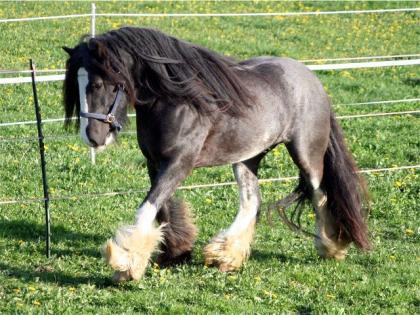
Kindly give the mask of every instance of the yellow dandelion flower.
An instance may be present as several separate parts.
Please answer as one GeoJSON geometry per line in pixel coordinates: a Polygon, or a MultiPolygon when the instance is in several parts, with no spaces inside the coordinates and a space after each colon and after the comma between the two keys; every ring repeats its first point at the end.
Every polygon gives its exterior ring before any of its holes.
{"type": "Polygon", "coordinates": [[[409,236],[413,235],[414,233],[415,232],[411,229],[407,228],[405,231],[405,234],[409,236]]]}
{"type": "Polygon", "coordinates": [[[32,292],[36,291],[37,290],[33,287],[31,286],[27,288],[29,289],[28,290],[32,292]]]}
{"type": "Polygon", "coordinates": [[[263,289],[263,293],[271,298],[277,298],[277,295],[270,291],[264,290],[263,289]]]}
{"type": "Polygon", "coordinates": [[[38,306],[42,305],[41,304],[38,300],[35,300],[35,302],[34,300],[32,304],[38,306]]]}

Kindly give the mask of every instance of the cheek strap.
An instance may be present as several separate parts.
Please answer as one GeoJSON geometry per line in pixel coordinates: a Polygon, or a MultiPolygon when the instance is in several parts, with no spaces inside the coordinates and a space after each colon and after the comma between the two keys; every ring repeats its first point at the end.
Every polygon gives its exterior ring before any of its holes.
{"type": "Polygon", "coordinates": [[[116,118],[115,114],[119,106],[120,106],[122,97],[124,93],[124,86],[120,84],[119,83],[116,96],[108,114],[94,113],[92,113],[80,111],[80,117],[86,118],[90,118],[98,120],[109,124],[114,128],[116,128],[118,132],[122,129],[122,125],[120,124],[116,118]]]}

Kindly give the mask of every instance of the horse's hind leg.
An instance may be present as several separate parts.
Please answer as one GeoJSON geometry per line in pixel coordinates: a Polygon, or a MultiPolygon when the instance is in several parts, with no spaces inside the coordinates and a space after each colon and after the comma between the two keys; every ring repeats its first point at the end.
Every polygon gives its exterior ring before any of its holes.
{"type": "MultiPolygon", "coordinates": [[[[159,209],[156,218],[158,223],[163,226],[162,230],[164,239],[160,246],[161,253],[157,257],[156,261],[159,265],[164,266],[172,265],[184,262],[191,258],[191,254],[197,235],[197,229],[193,222],[193,220],[188,205],[182,200],[172,197],[159,209]]],[[[158,173],[157,169],[149,159],[147,165],[150,181],[154,183],[158,173]]]]}
{"type": "Polygon", "coordinates": [[[157,215],[157,220],[160,224],[164,224],[163,228],[164,240],[161,245],[161,253],[157,258],[157,263],[163,266],[173,265],[187,261],[191,258],[191,254],[197,234],[197,230],[194,224],[187,204],[183,201],[172,197],[159,211],[157,215]]]}
{"type": "Polygon", "coordinates": [[[253,237],[255,228],[256,218],[260,204],[260,195],[257,177],[257,171],[259,163],[263,155],[262,155],[246,161],[238,163],[233,165],[234,173],[239,186],[240,202],[240,206],[239,211],[232,225],[226,230],[218,234],[204,249],[205,265],[213,265],[218,267],[220,271],[230,271],[238,269],[248,257],[250,252],[250,247],[253,237]]]}
{"type": "Polygon", "coordinates": [[[327,206],[327,195],[321,185],[323,179],[324,167],[324,157],[328,143],[328,136],[320,137],[320,134],[317,134],[318,139],[314,139],[314,136],[307,135],[291,142],[286,145],[294,161],[299,168],[307,185],[310,185],[312,193],[311,197],[316,216],[317,236],[314,240],[314,243],[319,255],[325,258],[334,258],[340,260],[344,259],[347,252],[347,247],[349,242],[339,239],[338,227],[327,206]]]}

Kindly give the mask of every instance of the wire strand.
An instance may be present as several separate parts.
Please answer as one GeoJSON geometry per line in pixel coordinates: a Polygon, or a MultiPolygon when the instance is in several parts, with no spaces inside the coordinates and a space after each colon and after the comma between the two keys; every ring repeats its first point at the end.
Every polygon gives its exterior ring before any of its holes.
{"type": "MultiPolygon", "coordinates": [[[[414,98],[410,99],[390,100],[380,101],[376,101],[356,103],[338,104],[332,106],[345,106],[368,105],[390,104],[397,103],[404,103],[419,102],[420,98],[414,98]]],[[[15,122],[10,122],[0,123],[0,127],[14,126],[21,125],[29,125],[36,124],[36,121],[17,121],[15,122]]],[[[52,118],[50,119],[45,119],[41,122],[46,123],[64,122],[66,120],[63,118],[52,118]]],[[[377,113],[384,117],[386,114],[390,115],[394,115],[407,114],[412,113],[412,111],[405,111],[401,112],[377,113]]],[[[128,117],[136,117],[136,114],[128,114],[128,117]]],[[[72,119],[73,120],[77,119],[74,116],[72,119]]],[[[351,117],[349,116],[340,116],[343,117],[351,117]]],[[[414,112],[417,112],[417,109],[415,109],[414,112]]],[[[371,114],[377,114],[375,113],[368,113],[371,114]]]]}
{"type": "MultiPolygon", "coordinates": [[[[138,189],[140,190],[119,191],[113,192],[97,193],[85,194],[69,196],[54,196],[49,198],[50,202],[51,201],[74,200],[75,201],[85,198],[112,197],[112,196],[125,195],[134,193],[138,193],[147,192],[147,189],[138,189]]],[[[223,187],[236,185],[237,183],[233,181],[229,182],[218,183],[204,184],[198,184],[194,185],[182,186],[178,187],[178,190],[189,190],[202,189],[223,187]]],[[[360,170],[359,173],[369,174],[373,173],[384,172],[389,172],[413,169],[417,169],[420,168],[420,165],[412,165],[408,166],[398,166],[386,168],[368,169],[360,170]]],[[[44,202],[46,200],[42,198],[32,198],[27,199],[23,199],[5,200],[0,201],[0,206],[4,205],[30,203],[44,202]]],[[[292,177],[270,178],[264,179],[260,179],[257,181],[261,184],[275,182],[279,182],[290,181],[295,180],[299,178],[298,176],[290,176],[292,177]]]]}

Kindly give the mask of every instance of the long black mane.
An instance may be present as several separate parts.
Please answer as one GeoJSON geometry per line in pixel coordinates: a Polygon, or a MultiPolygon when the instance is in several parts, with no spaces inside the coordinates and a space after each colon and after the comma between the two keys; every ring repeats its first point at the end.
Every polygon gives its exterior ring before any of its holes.
{"type": "Polygon", "coordinates": [[[239,68],[243,71],[248,71],[233,60],[202,47],[174,38],[154,29],[127,27],[105,33],[95,38],[85,39],[71,52],[71,56],[67,62],[67,69],[64,87],[66,117],[69,118],[79,111],[79,105],[77,89],[77,69],[82,66],[98,74],[114,83],[124,83],[132,103],[145,104],[151,104],[157,99],[165,98],[172,103],[189,103],[196,107],[199,112],[210,113],[216,109],[223,111],[235,116],[239,116],[245,107],[252,103],[252,98],[249,92],[242,84],[237,73],[239,68]]]}

